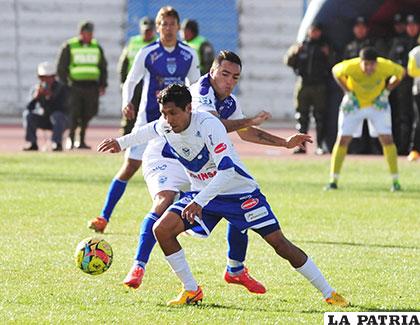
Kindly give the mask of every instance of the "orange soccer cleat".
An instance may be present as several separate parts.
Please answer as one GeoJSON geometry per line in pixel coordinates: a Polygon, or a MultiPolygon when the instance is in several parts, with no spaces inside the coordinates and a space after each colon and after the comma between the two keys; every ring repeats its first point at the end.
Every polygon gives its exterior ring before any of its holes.
{"type": "Polygon", "coordinates": [[[245,268],[244,269],[240,274],[236,275],[232,275],[230,274],[226,271],[224,275],[224,278],[226,282],[233,284],[237,284],[242,285],[247,288],[250,292],[259,294],[263,294],[267,291],[263,284],[258,281],[249,275],[248,270],[249,269],[245,268]]]}
{"type": "Polygon", "coordinates": [[[342,296],[336,292],[332,292],[331,297],[325,299],[325,300],[328,304],[337,306],[342,307],[346,307],[350,306],[350,303],[342,296]]]}
{"type": "Polygon", "coordinates": [[[129,272],[123,282],[123,284],[127,287],[131,288],[136,289],[141,285],[145,270],[142,267],[138,265],[134,265],[129,272]]]}
{"type": "Polygon", "coordinates": [[[181,292],[175,299],[168,302],[167,304],[168,306],[185,305],[196,305],[201,302],[203,298],[203,294],[202,290],[200,286],[199,285],[196,291],[188,291],[184,289],[181,292]]]}
{"type": "Polygon", "coordinates": [[[92,229],[96,232],[103,233],[108,223],[106,219],[102,217],[96,217],[96,218],[88,222],[88,228],[92,229]]]}

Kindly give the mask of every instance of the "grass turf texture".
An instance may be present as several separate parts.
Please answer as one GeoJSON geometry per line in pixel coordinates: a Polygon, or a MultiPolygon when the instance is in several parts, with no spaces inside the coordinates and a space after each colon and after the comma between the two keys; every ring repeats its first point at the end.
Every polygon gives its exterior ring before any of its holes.
{"type": "MultiPolygon", "coordinates": [[[[247,260],[252,275],[263,282],[269,290],[262,296],[249,294],[243,287],[226,284],[222,279],[225,265],[225,222],[220,223],[208,240],[180,237],[193,272],[203,287],[205,297],[202,305],[177,308],[166,307],[165,303],[177,295],[181,286],[165,261],[158,245],[153,251],[143,284],[137,292],[126,289],[120,284],[131,265],[137,242],[139,223],[150,207],[150,200],[140,173],[131,181],[123,199],[117,207],[104,237],[114,248],[114,263],[104,275],[92,276],[84,274],[74,265],[73,254],[78,241],[93,234],[86,226],[88,220],[98,215],[110,181],[121,162],[121,155],[76,155],[26,153],[0,156],[1,217],[0,222],[1,253],[0,258],[0,322],[37,323],[68,323],[72,322],[129,323],[140,321],[146,323],[245,323],[322,324],[323,312],[343,310],[323,304],[319,293],[285,261],[278,258],[259,236],[251,232],[247,260]]],[[[333,286],[354,304],[346,311],[412,311],[420,309],[420,258],[419,229],[420,169],[417,163],[400,162],[403,193],[389,193],[390,180],[383,160],[349,160],[345,163],[339,191],[323,192],[322,188],[328,178],[329,160],[301,161],[247,159],[246,165],[259,182],[280,221],[285,234],[312,257],[333,286]]]]}

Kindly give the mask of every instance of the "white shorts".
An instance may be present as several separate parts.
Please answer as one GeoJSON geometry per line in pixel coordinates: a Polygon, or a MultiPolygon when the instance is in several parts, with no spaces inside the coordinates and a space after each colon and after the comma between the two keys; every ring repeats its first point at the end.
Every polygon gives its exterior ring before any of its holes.
{"type": "Polygon", "coordinates": [[[159,160],[153,160],[151,161],[145,160],[142,167],[144,180],[145,180],[152,200],[159,192],[167,190],[176,192],[183,191],[188,191],[190,188],[190,182],[183,167],[176,159],[164,158],[163,157],[159,160]]]}
{"type": "Polygon", "coordinates": [[[340,109],[338,121],[338,136],[348,136],[359,137],[362,135],[363,121],[368,119],[369,131],[371,137],[376,137],[379,135],[388,135],[392,134],[391,110],[389,105],[385,110],[378,110],[372,106],[354,110],[346,113],[341,109],[340,109]]]}

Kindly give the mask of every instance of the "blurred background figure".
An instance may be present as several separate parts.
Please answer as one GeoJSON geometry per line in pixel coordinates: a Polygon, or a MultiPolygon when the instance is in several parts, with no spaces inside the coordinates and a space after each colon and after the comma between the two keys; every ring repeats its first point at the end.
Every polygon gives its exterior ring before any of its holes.
{"type": "Polygon", "coordinates": [[[408,68],[407,69],[409,75],[414,78],[413,87],[413,92],[415,103],[416,112],[415,117],[414,130],[411,144],[410,145],[410,152],[407,158],[410,161],[414,161],[420,159],[420,45],[417,46],[409,52],[408,68]]]}
{"type": "MultiPolygon", "coordinates": [[[[398,150],[398,154],[407,154],[408,147],[407,140],[402,142],[401,131],[401,121],[405,118],[403,115],[406,110],[406,107],[412,107],[411,89],[410,80],[407,76],[398,87],[392,91],[389,98],[391,107],[392,119],[392,129],[394,140],[398,150]]],[[[405,67],[407,66],[407,56],[408,52],[406,44],[407,42],[406,25],[405,18],[402,14],[398,13],[393,16],[393,35],[389,41],[389,48],[387,57],[397,63],[405,67]]]]}
{"type": "MultiPolygon", "coordinates": [[[[297,122],[296,129],[300,132],[306,134],[309,129],[311,109],[312,108],[316,126],[316,135],[317,145],[316,154],[321,155],[326,151],[324,148],[325,126],[327,95],[326,90],[331,68],[333,64],[333,54],[330,46],[323,37],[320,23],[314,23],[309,27],[306,38],[302,44],[295,44],[290,47],[284,59],[285,63],[292,68],[297,76],[299,76],[295,89],[296,118],[297,122]]],[[[293,153],[306,153],[306,148],[297,148],[293,153]]]]}
{"type": "Polygon", "coordinates": [[[71,149],[75,147],[82,149],[90,149],[85,140],[86,131],[89,121],[98,113],[99,103],[99,96],[104,95],[107,84],[107,62],[102,48],[93,36],[94,25],[90,22],[82,22],[79,26],[79,36],[67,40],[63,45],[59,55],[57,70],[60,80],[64,83],[70,86],[70,105],[71,109],[70,114],[71,120],[68,147],[71,149]],[[79,140],[76,144],[75,137],[75,131],[80,126],[79,140]]]}
{"type": "Polygon", "coordinates": [[[183,41],[191,47],[195,49],[198,55],[200,63],[200,70],[201,76],[209,72],[215,56],[214,49],[211,43],[204,37],[199,34],[199,28],[198,24],[195,20],[189,19],[185,19],[181,25],[181,34],[183,41]]]}
{"type": "MultiPolygon", "coordinates": [[[[139,35],[130,37],[120,57],[118,64],[118,71],[120,78],[121,89],[131,68],[135,57],[139,50],[157,39],[154,20],[146,16],[139,21],[139,35]]],[[[135,88],[133,97],[131,100],[135,109],[135,115],[137,116],[140,100],[141,99],[143,80],[141,80],[135,88]]],[[[130,120],[123,116],[121,122],[121,131],[123,135],[130,133],[135,124],[135,118],[130,120]]]]}
{"type": "Polygon", "coordinates": [[[52,151],[63,151],[62,140],[63,134],[69,123],[67,96],[68,94],[67,87],[56,79],[56,70],[54,64],[47,62],[43,62],[38,65],[37,71],[39,82],[32,90],[32,98],[28,104],[23,114],[23,123],[25,130],[25,139],[29,144],[22,149],[25,151],[34,151],[38,150],[37,137],[36,133],[37,129],[43,129],[52,130],[52,151]]]}

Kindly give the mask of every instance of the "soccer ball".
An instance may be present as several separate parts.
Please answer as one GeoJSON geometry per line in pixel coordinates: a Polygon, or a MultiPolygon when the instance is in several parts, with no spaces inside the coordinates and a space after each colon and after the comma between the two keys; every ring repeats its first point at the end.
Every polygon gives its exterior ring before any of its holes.
{"type": "Polygon", "coordinates": [[[75,257],[76,265],[84,272],[91,275],[98,275],[103,273],[108,270],[112,263],[113,257],[113,252],[111,247],[109,243],[103,239],[97,238],[86,238],[79,243],[76,248],[75,257]]]}

